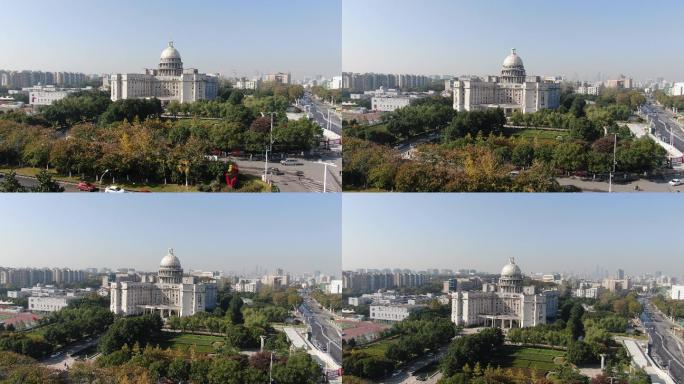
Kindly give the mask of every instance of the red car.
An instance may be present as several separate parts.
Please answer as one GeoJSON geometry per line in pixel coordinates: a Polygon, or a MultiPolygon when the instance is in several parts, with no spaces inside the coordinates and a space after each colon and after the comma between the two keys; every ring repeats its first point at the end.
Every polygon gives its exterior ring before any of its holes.
{"type": "Polygon", "coordinates": [[[84,181],[78,183],[77,187],[80,191],[89,192],[93,192],[98,190],[99,189],[92,184],[84,181]]]}

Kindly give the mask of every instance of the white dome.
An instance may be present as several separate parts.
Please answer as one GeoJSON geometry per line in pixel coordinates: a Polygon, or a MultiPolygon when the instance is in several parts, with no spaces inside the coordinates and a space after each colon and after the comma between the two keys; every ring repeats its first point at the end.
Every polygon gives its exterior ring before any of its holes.
{"type": "Polygon", "coordinates": [[[504,68],[505,67],[521,67],[523,66],[523,62],[521,58],[517,55],[515,47],[511,50],[511,54],[506,57],[503,63],[504,68]]]}
{"type": "Polygon", "coordinates": [[[174,48],[173,42],[169,42],[169,46],[162,51],[161,58],[162,60],[169,59],[179,59],[180,61],[181,57],[180,54],[178,50],[174,48]]]}
{"type": "Polygon", "coordinates": [[[160,263],[160,267],[173,268],[180,268],[181,266],[180,261],[173,253],[173,249],[169,249],[168,254],[163,257],[160,263]]]}
{"type": "Polygon", "coordinates": [[[504,266],[501,271],[501,276],[519,276],[522,274],[521,270],[515,263],[514,258],[510,258],[510,259],[509,263],[504,266]]]}

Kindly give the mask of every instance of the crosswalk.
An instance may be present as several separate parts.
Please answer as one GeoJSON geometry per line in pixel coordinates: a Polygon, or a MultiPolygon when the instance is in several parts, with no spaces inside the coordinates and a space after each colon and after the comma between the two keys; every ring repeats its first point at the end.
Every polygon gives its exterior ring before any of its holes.
{"type": "MultiPolygon", "coordinates": [[[[303,178],[298,182],[310,192],[323,193],[323,186],[322,182],[306,178],[303,178]]],[[[338,184],[331,180],[328,180],[328,184],[325,192],[331,193],[338,192],[342,192],[341,188],[338,184]]]]}

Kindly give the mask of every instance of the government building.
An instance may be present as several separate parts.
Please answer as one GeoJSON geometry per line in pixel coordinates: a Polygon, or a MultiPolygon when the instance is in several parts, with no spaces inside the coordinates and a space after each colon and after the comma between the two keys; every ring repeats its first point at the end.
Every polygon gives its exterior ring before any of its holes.
{"type": "Polygon", "coordinates": [[[558,306],[558,293],[554,289],[540,292],[533,286],[523,287],[523,274],[512,257],[509,263],[504,266],[497,284],[483,284],[482,291],[453,292],[452,297],[452,322],[459,326],[485,326],[498,327],[505,329],[529,327],[547,323],[547,318],[555,318],[558,306]]]}
{"type": "Polygon", "coordinates": [[[217,287],[215,283],[199,282],[195,276],[183,276],[183,271],[179,259],[174,255],[173,250],[169,249],[168,254],[162,258],[157,276],[146,277],[143,282],[115,282],[110,284],[110,309],[114,314],[127,315],[136,315],[158,313],[164,318],[175,316],[189,316],[212,309],[216,306],[217,298],[217,287]]]}
{"type": "Polygon", "coordinates": [[[218,78],[212,75],[200,74],[197,69],[184,69],[179,51],[174,46],[172,41],[162,52],[158,69],[147,69],[145,74],[132,73],[124,74],[112,74],[110,78],[111,99],[114,101],[127,99],[156,98],[166,103],[174,100],[183,103],[190,103],[200,100],[210,100],[216,98],[218,91],[218,78]]]}
{"type": "Polygon", "coordinates": [[[561,90],[559,82],[554,79],[545,80],[537,76],[527,76],[522,60],[513,48],[511,52],[504,60],[500,76],[488,76],[484,79],[477,77],[464,77],[454,81],[451,90],[453,94],[453,108],[457,111],[476,111],[491,108],[498,108],[503,109],[506,115],[510,115],[514,111],[519,111],[523,113],[532,113],[544,109],[554,109],[559,107],[561,90]]]}

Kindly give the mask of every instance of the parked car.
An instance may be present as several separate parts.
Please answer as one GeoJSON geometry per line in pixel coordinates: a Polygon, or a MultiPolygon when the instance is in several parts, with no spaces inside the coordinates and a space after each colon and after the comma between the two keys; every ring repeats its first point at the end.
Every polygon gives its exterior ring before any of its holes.
{"type": "Polygon", "coordinates": [[[304,176],[304,172],[300,170],[301,171],[296,171],[296,175],[300,177],[304,176]]]}
{"type": "Polygon", "coordinates": [[[77,183],[77,187],[80,191],[89,192],[94,192],[98,190],[98,188],[94,185],[88,182],[84,181],[77,183]]]}
{"type": "Polygon", "coordinates": [[[291,166],[302,165],[304,164],[300,161],[296,159],[291,158],[287,158],[283,160],[281,160],[280,164],[286,166],[291,166]]]}
{"type": "Polygon", "coordinates": [[[676,178],[669,181],[669,185],[674,186],[679,186],[684,184],[683,180],[677,179],[676,178]]]}
{"type": "Polygon", "coordinates": [[[115,185],[111,185],[107,187],[106,186],[105,193],[125,193],[126,191],[122,188],[115,185]]]}

